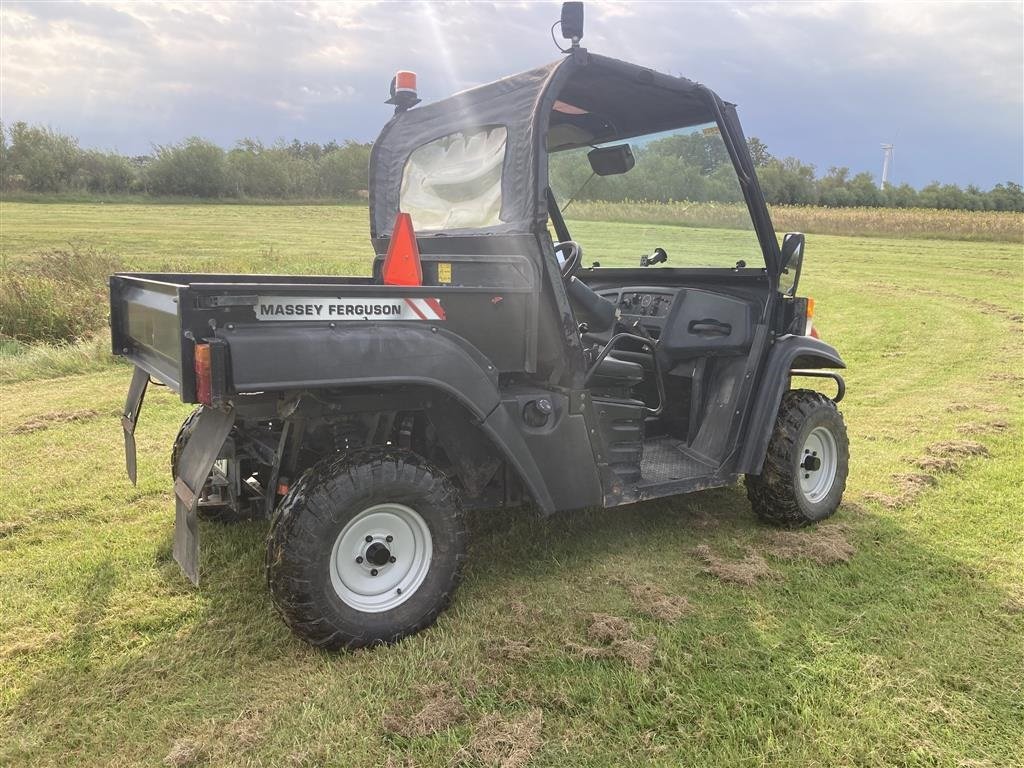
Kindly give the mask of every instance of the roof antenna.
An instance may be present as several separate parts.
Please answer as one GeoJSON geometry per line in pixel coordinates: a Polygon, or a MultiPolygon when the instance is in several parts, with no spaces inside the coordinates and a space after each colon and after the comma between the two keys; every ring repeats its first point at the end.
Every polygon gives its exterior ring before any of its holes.
{"type": "Polygon", "coordinates": [[[552,37],[554,41],[554,27],[560,25],[562,38],[570,40],[570,48],[562,48],[555,40],[555,45],[564,53],[568,53],[577,49],[583,36],[584,18],[584,11],[583,2],[577,1],[571,1],[562,3],[561,17],[552,27],[552,37]]]}

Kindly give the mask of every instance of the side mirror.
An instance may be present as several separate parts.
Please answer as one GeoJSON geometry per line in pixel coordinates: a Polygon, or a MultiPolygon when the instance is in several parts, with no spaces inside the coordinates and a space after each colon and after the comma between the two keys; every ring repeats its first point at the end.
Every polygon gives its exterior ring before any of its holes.
{"type": "Polygon", "coordinates": [[[605,176],[624,174],[635,166],[635,158],[629,144],[622,144],[608,147],[597,148],[590,151],[587,156],[593,171],[596,175],[605,176]]]}
{"type": "Polygon", "coordinates": [[[804,233],[786,233],[783,238],[781,249],[781,262],[780,289],[784,294],[795,295],[800,275],[804,253],[805,237],[804,233]]]}

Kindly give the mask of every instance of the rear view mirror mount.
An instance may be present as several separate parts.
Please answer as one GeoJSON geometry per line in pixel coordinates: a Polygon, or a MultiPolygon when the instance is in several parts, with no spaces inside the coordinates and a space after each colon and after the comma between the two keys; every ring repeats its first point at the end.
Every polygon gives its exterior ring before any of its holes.
{"type": "Polygon", "coordinates": [[[590,151],[587,156],[593,171],[596,175],[605,176],[624,174],[635,166],[635,158],[629,144],[622,144],[606,147],[596,148],[590,151]]]}

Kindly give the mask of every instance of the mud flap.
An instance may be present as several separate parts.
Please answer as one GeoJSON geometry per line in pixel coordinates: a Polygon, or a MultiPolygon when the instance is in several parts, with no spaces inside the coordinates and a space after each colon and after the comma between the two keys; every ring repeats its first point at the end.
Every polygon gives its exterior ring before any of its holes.
{"type": "Polygon", "coordinates": [[[126,469],[127,475],[134,486],[137,481],[137,469],[136,446],[134,435],[146,390],[150,379],[149,374],[141,368],[136,367],[131,382],[121,422],[124,434],[126,469]]]}
{"type": "Polygon", "coordinates": [[[234,410],[205,407],[198,416],[188,441],[178,458],[178,472],[174,485],[176,509],[173,555],[184,573],[195,586],[199,585],[199,532],[197,514],[199,495],[208,476],[234,423],[234,410]]]}

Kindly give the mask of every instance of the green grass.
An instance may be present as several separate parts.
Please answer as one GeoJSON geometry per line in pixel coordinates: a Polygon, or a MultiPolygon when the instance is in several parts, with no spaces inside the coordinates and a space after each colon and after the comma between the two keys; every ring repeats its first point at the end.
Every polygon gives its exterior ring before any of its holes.
{"type": "Polygon", "coordinates": [[[44,205],[0,202],[0,258],[11,264],[40,252],[78,247],[116,254],[132,269],[164,268],[263,271],[300,267],[306,272],[344,273],[360,263],[361,271],[367,271],[372,253],[368,240],[369,219],[366,206],[159,205],[119,204],[102,205],[90,204],[44,205]]]}
{"type": "MultiPolygon", "coordinates": [[[[851,435],[852,469],[845,506],[823,529],[856,548],[851,560],[830,565],[773,557],[771,532],[755,522],[740,487],[606,511],[585,511],[538,522],[528,511],[473,516],[469,572],[454,604],[435,627],[394,647],[332,657],[312,651],[290,636],[273,612],[261,574],[265,523],[226,528],[203,524],[203,586],[190,589],[170,557],[173,507],[166,457],[186,408],[164,389],[150,391],[139,429],[140,484],[133,489],[124,477],[119,415],[129,376],[125,367],[38,378],[48,364],[41,358],[30,381],[3,380],[0,406],[0,765],[162,765],[247,765],[476,765],[489,755],[486,738],[540,710],[540,742],[514,734],[535,765],[888,766],[1007,766],[1024,764],[1024,508],[1022,258],[1020,245],[814,236],[809,239],[802,291],[817,298],[817,326],[847,357],[849,393],[842,406],[851,435]],[[656,642],[652,666],[638,670],[617,659],[586,660],[565,644],[592,644],[585,632],[592,611],[628,618],[636,640],[656,642]],[[920,492],[900,474],[924,474],[916,462],[950,439],[976,441],[989,456],[967,457],[920,492]],[[705,574],[700,545],[727,559],[760,552],[776,575],[745,587],[705,574]],[[693,610],[671,623],[643,614],[627,587],[636,581],[688,599],[693,610]],[[439,687],[456,705],[434,734],[396,734],[391,717],[430,706],[439,687]]],[[[133,211],[3,205],[3,254],[13,262],[68,245],[101,249],[130,264],[224,263],[236,268],[366,273],[370,264],[364,210],[352,208],[132,207],[133,211]]],[[[589,257],[622,264],[679,233],[665,226],[570,222],[589,257]]]]}

